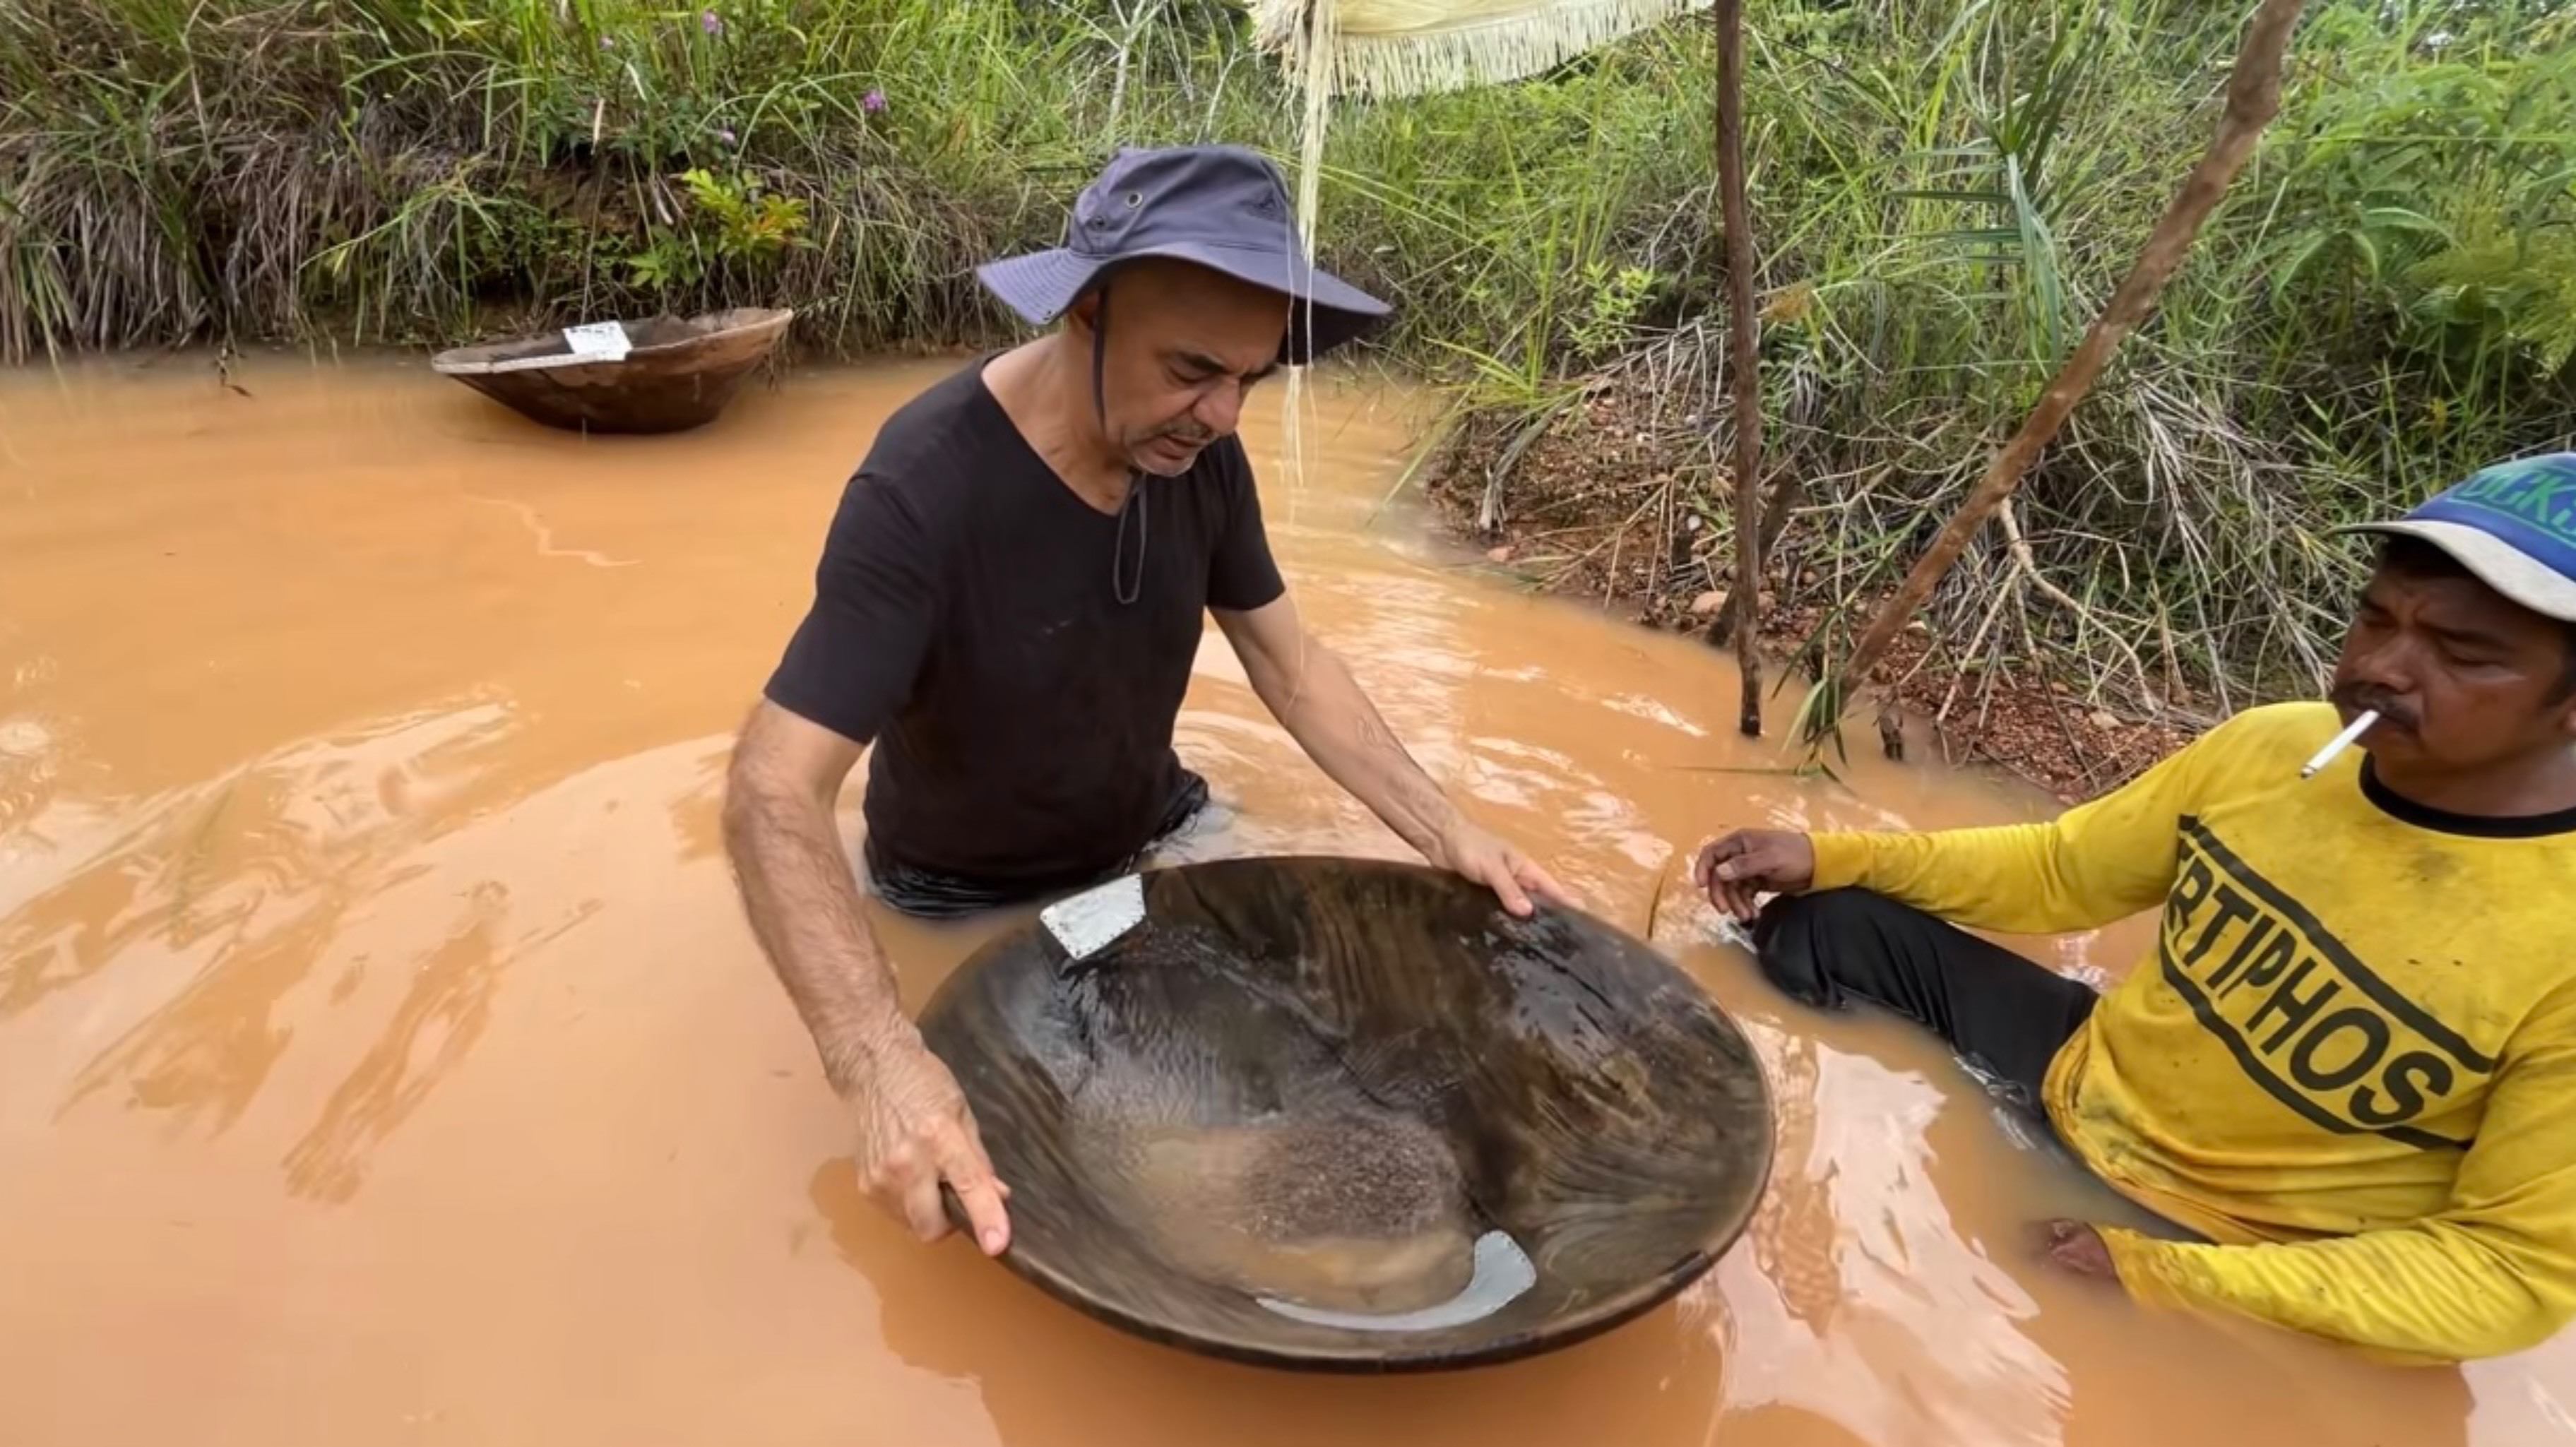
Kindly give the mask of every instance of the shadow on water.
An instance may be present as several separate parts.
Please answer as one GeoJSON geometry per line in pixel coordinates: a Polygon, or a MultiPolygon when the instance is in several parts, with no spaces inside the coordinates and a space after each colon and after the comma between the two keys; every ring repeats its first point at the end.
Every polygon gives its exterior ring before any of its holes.
{"type": "Polygon", "coordinates": [[[1128,1336],[1057,1302],[955,1239],[926,1249],[859,1199],[848,1159],[835,1159],[816,1171],[809,1190],[843,1260],[866,1276],[879,1294],[886,1345],[920,1369],[976,1383],[997,1432],[1011,1447],[1098,1447],[1105,1443],[1222,1442],[1252,1447],[1327,1442],[1403,1442],[1416,1447],[1591,1440],[1652,1447],[1707,1441],[1723,1399],[1723,1361],[1704,1320],[1712,1306],[1701,1289],[1596,1339],[1531,1360],[1461,1372],[1390,1378],[1290,1374],[1211,1360],[1128,1336]]]}

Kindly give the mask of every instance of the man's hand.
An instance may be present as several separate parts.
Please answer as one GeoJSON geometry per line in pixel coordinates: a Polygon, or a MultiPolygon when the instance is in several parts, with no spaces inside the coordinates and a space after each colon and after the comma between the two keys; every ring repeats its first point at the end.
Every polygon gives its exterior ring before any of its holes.
{"type": "Polygon", "coordinates": [[[965,1209],[979,1246],[990,1257],[1008,1246],[1007,1186],[998,1180],[983,1149],[971,1112],[950,1070],[917,1037],[888,1047],[854,1083],[852,1107],[857,1128],[856,1165],[862,1191],[882,1210],[906,1222],[922,1242],[938,1241],[951,1231],[940,1193],[943,1180],[955,1192],[965,1209]]]}
{"type": "Polygon", "coordinates": [[[1695,866],[1695,879],[1715,907],[1746,923],[1758,915],[1757,895],[1763,891],[1792,894],[1805,891],[1813,882],[1815,859],[1811,841],[1805,834],[1793,831],[1745,830],[1724,835],[1703,850],[1695,866]]]}
{"type": "Polygon", "coordinates": [[[1461,817],[1450,825],[1441,835],[1429,862],[1494,890],[1508,912],[1517,917],[1528,917],[1533,911],[1532,895],[1563,907],[1573,907],[1570,897],[1544,870],[1506,842],[1461,817]]]}
{"type": "Polygon", "coordinates": [[[2057,1219],[2046,1222],[2041,1228],[2042,1243],[2049,1261],[2073,1274],[2117,1280],[2117,1271],[2107,1245],[2094,1227],[2078,1221],[2057,1219]]]}

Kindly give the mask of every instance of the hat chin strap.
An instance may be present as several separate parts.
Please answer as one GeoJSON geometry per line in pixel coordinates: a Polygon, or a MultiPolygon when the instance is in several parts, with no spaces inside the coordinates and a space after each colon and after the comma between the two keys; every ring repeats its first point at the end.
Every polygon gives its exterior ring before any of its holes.
{"type": "MultiPolygon", "coordinates": [[[[1122,606],[1133,605],[1141,595],[1149,527],[1145,475],[1141,469],[1129,466],[1129,486],[1118,513],[1119,526],[1113,550],[1112,567],[1112,597],[1122,606]],[[1138,544],[1133,583],[1121,581],[1129,516],[1136,517],[1138,544]]],[[[1109,319],[1110,289],[1106,281],[1097,289],[1098,302],[1093,323],[1092,382],[1096,413],[1106,439],[1110,435],[1105,398],[1105,342],[1109,319]]]]}

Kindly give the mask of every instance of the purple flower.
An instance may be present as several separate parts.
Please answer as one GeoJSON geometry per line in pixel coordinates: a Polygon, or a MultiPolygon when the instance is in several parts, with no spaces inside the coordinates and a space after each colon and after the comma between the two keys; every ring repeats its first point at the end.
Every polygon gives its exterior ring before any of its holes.
{"type": "Polygon", "coordinates": [[[718,129],[718,138],[723,145],[732,146],[736,144],[736,134],[730,127],[718,129]]]}
{"type": "Polygon", "coordinates": [[[886,98],[881,90],[872,88],[865,93],[861,99],[862,110],[870,113],[882,112],[886,106],[886,98]]]}
{"type": "Polygon", "coordinates": [[[724,28],[724,21],[711,9],[702,11],[698,21],[702,32],[711,36],[722,35],[724,28]]]}

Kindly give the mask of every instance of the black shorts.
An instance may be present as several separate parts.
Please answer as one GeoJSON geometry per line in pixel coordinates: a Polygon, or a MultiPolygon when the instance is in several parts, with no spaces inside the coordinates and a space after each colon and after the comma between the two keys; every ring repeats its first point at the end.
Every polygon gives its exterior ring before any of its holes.
{"type": "Polygon", "coordinates": [[[1142,848],[1099,871],[1074,879],[1034,882],[981,880],[918,868],[883,858],[868,840],[862,847],[868,883],[884,902],[901,913],[922,918],[956,918],[1086,889],[1134,871],[1152,850],[1187,827],[1207,806],[1211,797],[1204,778],[1185,768],[1182,786],[1155,832],[1142,848]]]}
{"type": "Polygon", "coordinates": [[[2049,1065],[2065,1042],[2083,1025],[2100,997],[2094,989],[1914,908],[1865,890],[1842,889],[1775,899],[1764,908],[1753,930],[1758,958],[1764,975],[1787,994],[1812,1006],[1838,1009],[1854,998],[1866,1000],[1934,1032],[1998,1095],[2045,1121],[2040,1089],[2049,1065]]]}

